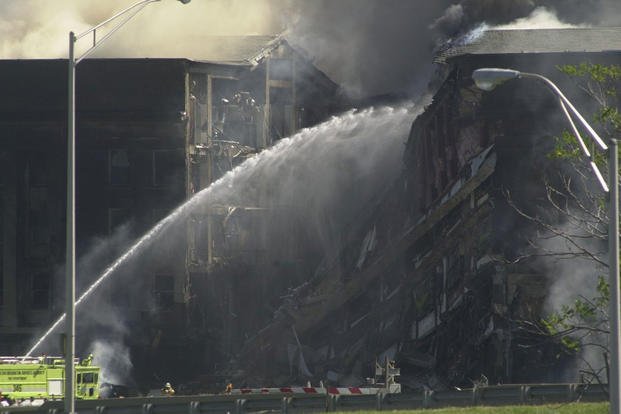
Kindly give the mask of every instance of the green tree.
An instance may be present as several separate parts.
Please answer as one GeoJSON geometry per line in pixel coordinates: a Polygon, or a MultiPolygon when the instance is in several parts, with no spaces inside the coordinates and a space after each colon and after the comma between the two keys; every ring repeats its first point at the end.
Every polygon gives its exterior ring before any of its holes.
{"type": "MultiPolygon", "coordinates": [[[[608,228],[608,216],[606,196],[599,190],[589,164],[586,160],[572,131],[563,131],[555,140],[555,147],[547,156],[564,167],[556,177],[550,177],[545,180],[547,197],[544,207],[549,214],[539,215],[528,214],[509,199],[512,206],[524,217],[536,223],[540,231],[538,235],[540,240],[561,239],[560,248],[552,249],[544,247],[547,243],[533,244],[538,255],[561,259],[590,261],[593,265],[592,277],[596,287],[590,296],[579,295],[540,321],[529,321],[526,325],[559,342],[563,351],[580,357],[588,350],[599,352],[606,363],[608,336],[608,314],[609,292],[606,260],[608,228]]],[[[578,65],[564,65],[557,67],[583,91],[592,105],[593,110],[590,122],[604,140],[616,137],[621,138],[621,115],[619,109],[619,94],[621,83],[621,66],[582,63],[578,65]]],[[[606,382],[606,366],[591,366],[585,359],[586,367],[584,371],[598,381],[606,382]]],[[[601,171],[608,171],[606,155],[592,148],[593,160],[601,171]]]]}

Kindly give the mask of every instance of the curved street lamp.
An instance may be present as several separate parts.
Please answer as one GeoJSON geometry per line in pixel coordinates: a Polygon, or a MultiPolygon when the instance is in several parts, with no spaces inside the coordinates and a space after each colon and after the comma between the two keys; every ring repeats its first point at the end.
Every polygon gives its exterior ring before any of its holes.
{"type": "MultiPolygon", "coordinates": [[[[68,103],[67,184],[66,229],[66,322],[65,367],[65,414],[71,414],[75,413],[75,390],[74,386],[75,372],[74,360],[75,356],[75,208],[75,72],[77,64],[89,55],[120,28],[149,4],[161,1],[162,0],[142,0],[137,2],[95,26],[77,35],[72,30],[69,34],[68,79],[68,103]],[[92,33],[92,46],[81,55],[76,58],[74,48],[76,41],[92,33]],[[97,39],[97,30],[112,22],[116,24],[102,37],[97,39]]],[[[192,0],[177,0],[184,4],[188,4],[192,0]]]]}
{"type": "Polygon", "coordinates": [[[620,414],[621,379],[620,366],[620,335],[621,327],[620,322],[621,306],[619,300],[619,204],[618,181],[618,162],[617,139],[609,139],[609,148],[595,131],[554,83],[549,79],[539,74],[523,72],[511,69],[499,68],[480,68],[473,72],[472,77],[478,88],[489,92],[499,85],[509,80],[517,78],[532,78],[543,82],[559,99],[560,105],[578,141],[583,152],[590,161],[591,166],[600,184],[609,197],[609,228],[608,232],[609,246],[609,272],[610,296],[609,322],[610,326],[610,357],[611,361],[609,383],[610,413],[620,414]],[[609,180],[607,184],[594,161],[583,140],[570,114],[574,115],[601,149],[609,151],[609,180]]]}

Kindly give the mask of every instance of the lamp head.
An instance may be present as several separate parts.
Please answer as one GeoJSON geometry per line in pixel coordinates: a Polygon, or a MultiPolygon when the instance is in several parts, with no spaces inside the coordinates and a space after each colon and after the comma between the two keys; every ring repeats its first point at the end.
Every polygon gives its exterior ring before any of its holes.
{"type": "Polygon", "coordinates": [[[186,4],[190,3],[191,0],[177,0],[179,1],[183,4],[186,4]]]}
{"type": "Polygon", "coordinates": [[[519,71],[510,69],[494,68],[481,68],[473,71],[472,77],[477,87],[485,91],[491,91],[497,86],[511,79],[517,78],[521,75],[519,71]]]}

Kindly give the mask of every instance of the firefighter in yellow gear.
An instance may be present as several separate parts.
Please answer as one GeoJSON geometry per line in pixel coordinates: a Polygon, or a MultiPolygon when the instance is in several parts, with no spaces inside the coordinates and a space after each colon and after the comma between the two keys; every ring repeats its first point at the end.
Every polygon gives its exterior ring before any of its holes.
{"type": "Polygon", "coordinates": [[[175,390],[174,390],[169,382],[167,382],[161,391],[162,395],[172,396],[175,394],[175,390]]]}
{"type": "Polygon", "coordinates": [[[83,366],[89,366],[91,365],[93,360],[93,355],[91,354],[93,353],[89,354],[87,358],[83,359],[80,364],[83,366]]]}

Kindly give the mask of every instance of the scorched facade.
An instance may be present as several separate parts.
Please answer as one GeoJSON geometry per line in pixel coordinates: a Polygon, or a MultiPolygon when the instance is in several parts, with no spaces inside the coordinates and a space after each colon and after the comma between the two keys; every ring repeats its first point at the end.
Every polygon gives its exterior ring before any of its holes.
{"type": "MultiPolygon", "coordinates": [[[[77,67],[77,117],[76,138],[78,294],[138,238],[176,207],[245,159],[303,127],[315,124],[338,108],[338,87],[277,35],[217,38],[223,44],[218,53],[199,61],[180,58],[87,59],[77,67]]],[[[65,60],[1,60],[0,77],[3,92],[0,101],[0,189],[0,354],[23,355],[37,335],[63,312],[65,220],[67,85],[65,60]]],[[[189,368],[198,369],[190,358],[178,365],[179,347],[198,345],[197,330],[187,331],[194,283],[204,283],[215,264],[241,246],[228,243],[229,252],[222,249],[224,211],[206,211],[194,214],[184,229],[183,243],[162,246],[146,260],[138,258],[119,271],[118,282],[111,282],[78,315],[78,332],[87,337],[89,329],[125,337],[136,356],[133,366],[149,380],[189,368]],[[114,326],[115,315],[123,314],[122,327],[114,326]]],[[[78,352],[86,352],[86,345],[78,339],[78,352]]]]}

